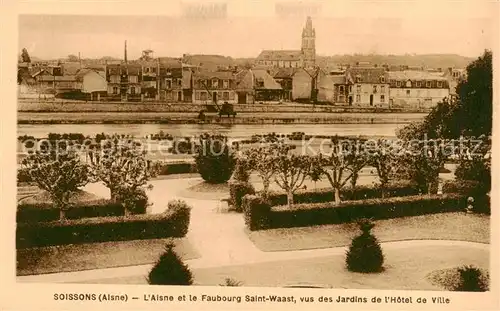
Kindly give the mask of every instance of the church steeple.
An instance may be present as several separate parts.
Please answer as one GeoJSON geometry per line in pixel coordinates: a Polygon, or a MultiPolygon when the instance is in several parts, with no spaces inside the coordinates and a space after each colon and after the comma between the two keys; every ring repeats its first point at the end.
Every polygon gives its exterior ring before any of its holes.
{"type": "Polygon", "coordinates": [[[303,28],[302,37],[302,47],[301,49],[303,56],[304,67],[309,68],[314,67],[315,65],[316,50],[315,49],[315,30],[312,25],[312,20],[310,16],[307,17],[305,28],[303,28]]]}

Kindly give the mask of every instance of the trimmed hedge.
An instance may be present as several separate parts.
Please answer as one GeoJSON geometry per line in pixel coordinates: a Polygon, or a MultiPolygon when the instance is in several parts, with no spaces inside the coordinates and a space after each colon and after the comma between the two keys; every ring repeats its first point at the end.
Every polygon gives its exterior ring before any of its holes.
{"type": "Polygon", "coordinates": [[[174,237],[181,237],[185,236],[188,230],[190,214],[190,207],[180,206],[175,206],[170,208],[162,214],[104,217],[94,218],[86,218],[75,220],[66,220],[49,222],[29,223],[18,223],[16,230],[16,245],[17,249],[58,245],[89,243],[99,242],[165,238],[174,237]]]}
{"type": "Polygon", "coordinates": [[[467,197],[474,197],[473,211],[477,213],[481,213],[491,215],[491,201],[488,195],[489,190],[481,182],[469,180],[454,180],[445,182],[442,189],[443,193],[457,193],[467,197]]]}
{"type": "MultiPolygon", "coordinates": [[[[296,204],[305,203],[320,203],[334,201],[334,194],[333,189],[330,187],[328,188],[315,189],[299,191],[294,194],[294,201],[296,204]]],[[[375,198],[381,198],[382,194],[382,189],[378,186],[358,186],[353,189],[351,188],[346,188],[341,191],[341,200],[361,200],[375,198]]],[[[416,195],[420,193],[415,184],[409,181],[400,181],[396,182],[390,183],[385,191],[385,197],[396,197],[416,195]]],[[[273,206],[287,204],[287,197],[285,193],[270,192],[268,195],[268,199],[272,207],[273,206]]]]}
{"type": "Polygon", "coordinates": [[[281,205],[271,207],[269,203],[257,196],[245,196],[244,201],[245,220],[249,230],[257,230],[271,228],[280,228],[297,227],[330,224],[350,223],[363,218],[382,219],[422,215],[426,214],[463,211],[466,206],[466,197],[459,194],[446,194],[444,195],[423,195],[350,201],[345,201],[336,206],[333,202],[321,203],[297,204],[290,207],[281,205]]]}
{"type": "MultiPolygon", "coordinates": [[[[75,219],[99,217],[122,216],[125,214],[125,210],[122,204],[109,200],[104,199],[94,201],[78,203],[78,206],[72,206],[67,209],[66,214],[66,219],[75,219]]],[[[16,221],[20,223],[47,222],[59,220],[59,209],[54,207],[54,205],[50,203],[38,203],[36,204],[21,204],[17,206],[16,221]]],[[[147,207],[147,200],[138,200],[136,207],[132,212],[132,214],[145,214],[147,207]]]]}
{"type": "Polygon", "coordinates": [[[229,183],[230,203],[235,211],[239,212],[243,211],[242,202],[243,197],[248,194],[255,194],[255,190],[251,183],[234,180],[231,180],[229,183]]]}

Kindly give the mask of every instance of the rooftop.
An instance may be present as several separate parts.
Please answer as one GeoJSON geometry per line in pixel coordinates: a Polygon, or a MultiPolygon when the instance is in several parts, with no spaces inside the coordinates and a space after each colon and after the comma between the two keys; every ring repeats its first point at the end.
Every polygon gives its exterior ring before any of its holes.
{"type": "Polygon", "coordinates": [[[446,81],[447,79],[441,75],[444,73],[431,72],[421,71],[395,71],[393,72],[388,72],[389,78],[389,79],[394,80],[441,80],[446,81]]]}

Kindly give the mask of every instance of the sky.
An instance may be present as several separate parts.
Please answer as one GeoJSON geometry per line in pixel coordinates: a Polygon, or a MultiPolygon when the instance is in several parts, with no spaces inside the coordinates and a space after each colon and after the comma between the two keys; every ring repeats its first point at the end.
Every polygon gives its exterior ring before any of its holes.
{"type": "Polygon", "coordinates": [[[324,14],[321,9],[285,16],[253,13],[236,15],[229,14],[223,18],[196,18],[179,15],[161,16],[154,15],[155,11],[140,12],[138,16],[107,15],[105,10],[98,15],[79,15],[19,15],[19,50],[26,47],[30,55],[44,59],[58,58],[80,53],[82,58],[98,58],[104,56],[123,58],[123,41],[127,40],[129,59],[138,58],[144,49],[152,49],[156,56],[181,57],[183,53],[194,54],[216,54],[234,57],[255,57],[264,49],[300,49],[302,29],[305,25],[306,15],[312,15],[316,36],[316,50],[318,55],[358,54],[424,54],[447,53],[475,57],[494,45],[493,17],[488,11],[488,7],[479,0],[476,5],[448,6],[422,0],[430,5],[420,5],[418,9],[405,4],[410,2],[381,2],[370,9],[366,3],[357,7],[336,7],[331,14],[324,14]]]}

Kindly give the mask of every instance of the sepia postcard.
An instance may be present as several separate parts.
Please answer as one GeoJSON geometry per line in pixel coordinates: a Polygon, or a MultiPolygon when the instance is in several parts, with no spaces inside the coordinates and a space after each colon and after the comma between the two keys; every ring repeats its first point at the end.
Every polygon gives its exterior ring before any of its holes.
{"type": "Polygon", "coordinates": [[[1,90],[2,94],[1,198],[3,202],[0,310],[199,310],[362,310],[500,310],[498,263],[499,221],[496,187],[494,117],[498,104],[499,3],[495,1],[375,1],[158,1],[42,1],[29,0],[2,2],[1,90]]]}

